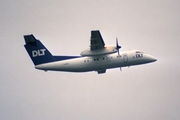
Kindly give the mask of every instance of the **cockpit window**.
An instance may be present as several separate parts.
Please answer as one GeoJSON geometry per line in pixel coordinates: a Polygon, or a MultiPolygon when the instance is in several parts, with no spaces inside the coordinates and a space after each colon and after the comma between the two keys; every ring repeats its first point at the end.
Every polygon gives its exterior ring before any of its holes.
{"type": "Polygon", "coordinates": [[[137,50],[136,52],[135,50],[136,56],[136,58],[142,58],[143,56],[143,52],[137,50]]]}
{"type": "Polygon", "coordinates": [[[144,53],[140,51],[136,51],[136,53],[142,53],[140,54],[144,53]]]}

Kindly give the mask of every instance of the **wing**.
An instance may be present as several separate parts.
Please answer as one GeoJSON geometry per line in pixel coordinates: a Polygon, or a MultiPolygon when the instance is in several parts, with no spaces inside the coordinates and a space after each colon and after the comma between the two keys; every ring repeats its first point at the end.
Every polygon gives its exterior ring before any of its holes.
{"type": "Polygon", "coordinates": [[[91,50],[95,50],[104,48],[105,43],[104,42],[99,30],[95,31],[91,31],[91,37],[90,44],[90,48],[91,50]]]}

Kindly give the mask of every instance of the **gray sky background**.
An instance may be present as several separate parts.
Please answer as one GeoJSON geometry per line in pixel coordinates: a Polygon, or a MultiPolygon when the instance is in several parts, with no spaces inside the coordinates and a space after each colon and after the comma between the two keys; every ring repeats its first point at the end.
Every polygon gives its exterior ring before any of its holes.
{"type": "Polygon", "coordinates": [[[0,56],[0,119],[3,120],[64,120],[121,120],[180,120],[180,59],[180,13],[180,0],[135,0],[85,0],[33,0],[29,1],[19,0],[0,0],[0,56]],[[35,69],[30,59],[23,46],[24,42],[23,35],[33,33],[53,54],[60,55],[78,55],[89,46],[90,30],[100,30],[106,44],[114,45],[117,36],[119,39],[119,43],[122,47],[121,51],[138,49],[154,56],[159,60],[155,63],[127,68],[123,68],[121,73],[119,68],[115,69],[107,70],[106,74],[99,75],[95,72],[83,73],[49,72],[40,71],[35,69]]]}

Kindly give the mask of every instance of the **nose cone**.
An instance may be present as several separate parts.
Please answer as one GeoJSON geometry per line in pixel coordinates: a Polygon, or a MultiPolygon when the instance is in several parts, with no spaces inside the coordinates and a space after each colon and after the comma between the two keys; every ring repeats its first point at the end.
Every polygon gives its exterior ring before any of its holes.
{"type": "Polygon", "coordinates": [[[154,62],[158,60],[154,57],[150,55],[146,55],[147,57],[148,62],[154,62]]]}
{"type": "Polygon", "coordinates": [[[152,58],[151,59],[152,62],[154,62],[158,60],[154,57],[152,58]]]}

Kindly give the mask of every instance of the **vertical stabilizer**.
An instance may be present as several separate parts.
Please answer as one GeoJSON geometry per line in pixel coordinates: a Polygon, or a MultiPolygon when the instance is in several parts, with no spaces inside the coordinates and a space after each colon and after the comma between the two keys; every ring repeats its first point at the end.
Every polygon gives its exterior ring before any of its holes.
{"type": "Polygon", "coordinates": [[[24,46],[30,57],[34,64],[34,65],[38,65],[40,64],[52,62],[56,61],[55,59],[45,46],[31,34],[32,35],[26,35],[24,36],[25,42],[26,44],[24,46]]]}

